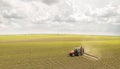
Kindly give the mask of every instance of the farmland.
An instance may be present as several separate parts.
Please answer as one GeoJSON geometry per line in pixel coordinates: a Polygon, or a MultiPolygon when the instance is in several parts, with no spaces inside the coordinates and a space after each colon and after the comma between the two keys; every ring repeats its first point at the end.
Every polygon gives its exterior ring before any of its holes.
{"type": "Polygon", "coordinates": [[[118,36],[97,36],[79,35],[1,35],[0,38],[0,69],[120,69],[120,37],[118,36]],[[67,54],[75,47],[80,47],[78,46],[82,46],[84,47],[86,52],[95,56],[99,58],[98,60],[95,60],[91,58],[84,56],[75,57],[71,57],[67,54]]]}

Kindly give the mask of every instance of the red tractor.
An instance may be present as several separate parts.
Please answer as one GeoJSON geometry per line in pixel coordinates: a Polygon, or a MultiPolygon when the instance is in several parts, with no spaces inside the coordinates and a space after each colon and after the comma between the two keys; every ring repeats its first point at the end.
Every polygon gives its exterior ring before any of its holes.
{"type": "Polygon", "coordinates": [[[82,56],[84,53],[84,48],[82,47],[76,47],[78,48],[74,48],[69,54],[71,56],[82,56]]]}

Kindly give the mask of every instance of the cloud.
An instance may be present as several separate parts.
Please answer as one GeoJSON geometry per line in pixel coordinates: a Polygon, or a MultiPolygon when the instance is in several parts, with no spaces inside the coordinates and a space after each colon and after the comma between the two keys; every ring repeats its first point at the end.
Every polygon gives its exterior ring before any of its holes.
{"type": "Polygon", "coordinates": [[[109,23],[114,24],[119,23],[120,25],[120,19],[119,21],[120,17],[120,5],[118,4],[119,5],[115,5],[111,3],[106,6],[102,8],[93,9],[91,8],[90,7],[89,12],[86,12],[86,16],[92,18],[93,19],[92,22],[97,23],[109,23]]]}
{"type": "Polygon", "coordinates": [[[42,0],[42,2],[48,5],[51,5],[59,2],[59,0],[42,0]]]}
{"type": "MultiPolygon", "coordinates": [[[[120,21],[120,5],[115,3],[110,3],[107,5],[103,7],[99,8],[94,8],[90,5],[86,3],[83,7],[85,7],[83,8],[81,7],[83,6],[79,5],[83,3],[78,4],[76,3],[80,1],[78,0],[10,0],[12,1],[6,0],[1,0],[0,3],[0,27],[3,27],[7,29],[11,28],[11,30],[18,29],[32,29],[40,31],[46,31],[63,32],[69,32],[73,33],[73,32],[77,33],[82,32],[88,33],[86,32],[96,32],[100,31],[103,32],[107,31],[109,32],[113,31],[113,32],[118,29],[119,29],[120,21]],[[103,27],[102,28],[102,29],[99,28],[103,27]],[[115,28],[116,26],[118,28],[115,28]],[[108,30],[111,29],[111,31],[108,30]],[[87,4],[88,6],[85,5],[87,4]],[[112,28],[113,26],[114,28],[112,28]]],[[[81,0],[80,2],[82,2],[81,0]]]]}

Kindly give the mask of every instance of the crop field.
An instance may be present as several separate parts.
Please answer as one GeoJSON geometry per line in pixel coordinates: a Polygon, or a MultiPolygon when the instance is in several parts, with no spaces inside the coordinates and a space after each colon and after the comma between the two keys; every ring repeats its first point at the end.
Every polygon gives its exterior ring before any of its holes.
{"type": "Polygon", "coordinates": [[[1,35],[0,38],[0,69],[120,69],[120,36],[97,36],[79,35],[1,35]],[[71,57],[68,55],[71,50],[75,47],[79,47],[82,46],[85,48],[85,52],[95,56],[98,57],[98,60],[82,55],[84,56],[81,56],[71,57]]]}

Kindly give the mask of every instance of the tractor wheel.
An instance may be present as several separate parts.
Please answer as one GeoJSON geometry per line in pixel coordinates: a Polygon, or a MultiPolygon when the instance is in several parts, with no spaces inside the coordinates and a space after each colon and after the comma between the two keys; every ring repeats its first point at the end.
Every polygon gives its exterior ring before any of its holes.
{"type": "Polygon", "coordinates": [[[76,54],[71,54],[72,57],[76,56],[74,55],[76,54]]]}
{"type": "Polygon", "coordinates": [[[80,56],[80,53],[77,53],[76,56],[80,56]]]}
{"type": "Polygon", "coordinates": [[[76,55],[73,53],[68,54],[72,57],[74,57],[76,55]]]}
{"type": "Polygon", "coordinates": [[[73,53],[69,53],[69,57],[70,56],[74,57],[76,55],[73,53]]]}

